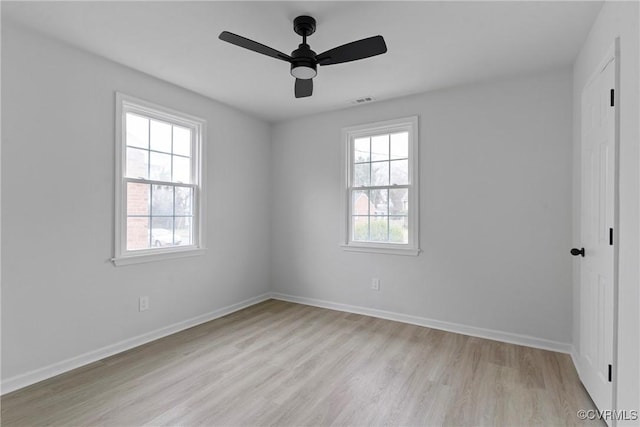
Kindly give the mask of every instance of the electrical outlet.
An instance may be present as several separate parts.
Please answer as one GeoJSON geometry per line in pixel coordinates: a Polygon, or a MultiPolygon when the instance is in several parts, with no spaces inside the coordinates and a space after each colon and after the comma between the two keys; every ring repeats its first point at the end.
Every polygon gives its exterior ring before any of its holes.
{"type": "Polygon", "coordinates": [[[141,296],[139,299],[139,310],[140,312],[148,310],[150,308],[149,303],[149,297],[147,296],[141,296]]]}
{"type": "Polygon", "coordinates": [[[378,278],[372,278],[371,287],[371,289],[375,291],[379,291],[380,289],[380,279],[378,278]]]}

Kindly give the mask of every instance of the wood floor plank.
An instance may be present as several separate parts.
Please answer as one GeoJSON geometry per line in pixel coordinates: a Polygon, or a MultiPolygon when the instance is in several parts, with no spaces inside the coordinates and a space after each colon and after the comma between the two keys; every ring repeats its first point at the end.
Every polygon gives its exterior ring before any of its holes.
{"type": "Polygon", "coordinates": [[[1,414],[3,426],[215,426],[295,426],[302,425],[449,426],[506,426],[605,425],[599,422],[578,420],[576,413],[579,409],[595,409],[567,355],[451,333],[382,319],[274,300],[270,300],[122,353],[3,396],[1,414]]]}

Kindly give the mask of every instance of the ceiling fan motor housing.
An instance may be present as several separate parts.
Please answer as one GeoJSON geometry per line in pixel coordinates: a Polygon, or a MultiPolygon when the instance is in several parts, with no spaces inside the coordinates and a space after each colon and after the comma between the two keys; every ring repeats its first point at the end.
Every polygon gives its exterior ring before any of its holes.
{"type": "Polygon", "coordinates": [[[291,73],[294,77],[302,79],[309,79],[315,77],[317,74],[317,62],[315,58],[316,54],[307,44],[300,44],[298,49],[294,50],[291,55],[292,59],[291,64],[291,73]]]}

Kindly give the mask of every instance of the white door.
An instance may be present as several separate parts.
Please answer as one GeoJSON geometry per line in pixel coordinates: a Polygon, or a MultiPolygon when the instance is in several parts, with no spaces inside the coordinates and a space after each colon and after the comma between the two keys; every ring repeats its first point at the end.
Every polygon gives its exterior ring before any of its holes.
{"type": "Polygon", "coordinates": [[[616,110],[614,93],[616,78],[616,61],[614,55],[600,70],[585,88],[582,97],[581,166],[582,199],[581,206],[581,237],[584,254],[580,259],[580,378],[600,411],[612,409],[614,324],[615,249],[616,181],[616,110]]]}

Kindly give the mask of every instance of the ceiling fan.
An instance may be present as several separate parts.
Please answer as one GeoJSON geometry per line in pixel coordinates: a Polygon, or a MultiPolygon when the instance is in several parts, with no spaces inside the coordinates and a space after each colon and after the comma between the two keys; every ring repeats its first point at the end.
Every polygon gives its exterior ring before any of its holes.
{"type": "Polygon", "coordinates": [[[254,41],[232,33],[224,31],[219,35],[220,40],[287,62],[291,63],[291,75],[296,78],[294,91],[296,99],[311,96],[313,91],[313,79],[317,74],[317,65],[329,65],[343,63],[366,58],[386,53],[387,48],[383,37],[379,35],[348,43],[318,54],[313,51],[307,43],[307,37],[313,34],[316,28],[316,20],[309,16],[299,16],[294,19],[293,26],[294,31],[303,38],[302,43],[289,55],[254,41]]]}

